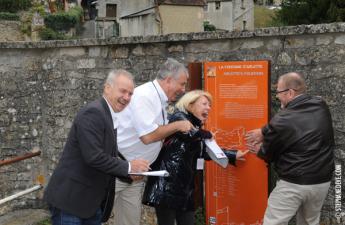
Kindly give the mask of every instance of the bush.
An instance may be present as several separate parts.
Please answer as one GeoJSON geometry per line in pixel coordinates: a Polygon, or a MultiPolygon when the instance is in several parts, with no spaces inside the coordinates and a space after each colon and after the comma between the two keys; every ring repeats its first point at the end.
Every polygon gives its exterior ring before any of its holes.
{"type": "Polygon", "coordinates": [[[20,19],[20,18],[17,14],[13,13],[4,12],[0,12],[0,20],[6,20],[19,21],[20,19]]]}
{"type": "Polygon", "coordinates": [[[65,35],[62,34],[49,28],[43,28],[39,33],[40,38],[43,40],[62,40],[66,39],[65,35]]]}
{"type": "Polygon", "coordinates": [[[204,21],[203,25],[204,29],[204,31],[216,31],[216,27],[213,25],[208,22],[210,21],[204,21]]]}
{"type": "Polygon", "coordinates": [[[0,0],[0,12],[9,12],[13,13],[17,12],[21,10],[25,10],[31,7],[31,0],[0,0]]]}
{"type": "Polygon", "coordinates": [[[46,16],[45,17],[45,26],[53,30],[60,31],[67,31],[72,28],[75,27],[79,26],[83,12],[82,8],[80,7],[75,7],[66,12],[59,12],[55,14],[50,14],[46,16]]]}

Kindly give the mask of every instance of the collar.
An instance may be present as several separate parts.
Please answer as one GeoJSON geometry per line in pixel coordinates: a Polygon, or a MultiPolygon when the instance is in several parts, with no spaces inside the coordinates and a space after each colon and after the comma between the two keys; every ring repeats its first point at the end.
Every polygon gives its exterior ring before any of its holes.
{"type": "Polygon", "coordinates": [[[111,115],[113,123],[114,130],[115,129],[118,127],[117,114],[118,113],[115,113],[113,109],[109,103],[106,97],[104,95],[103,97],[105,100],[110,110],[111,115]]]}
{"type": "Polygon", "coordinates": [[[288,103],[287,104],[285,108],[291,108],[297,105],[301,102],[303,102],[307,99],[310,99],[311,97],[311,96],[305,93],[304,93],[302,94],[301,94],[297,96],[288,103]]]}
{"type": "Polygon", "coordinates": [[[156,79],[153,82],[153,83],[157,89],[159,95],[161,100],[161,102],[164,107],[168,105],[168,98],[166,94],[156,79]]]}
{"type": "Polygon", "coordinates": [[[188,111],[187,112],[187,116],[192,124],[195,126],[199,127],[198,128],[202,127],[202,121],[195,116],[195,115],[188,111]]]}

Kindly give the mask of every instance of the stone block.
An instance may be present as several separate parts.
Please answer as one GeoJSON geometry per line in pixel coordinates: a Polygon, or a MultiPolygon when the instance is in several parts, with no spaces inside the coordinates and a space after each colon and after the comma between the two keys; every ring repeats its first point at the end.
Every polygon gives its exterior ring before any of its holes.
{"type": "Polygon", "coordinates": [[[95,46],[97,47],[89,47],[89,57],[107,57],[108,52],[108,48],[106,47],[101,47],[95,46]]]}
{"type": "Polygon", "coordinates": [[[345,45],[345,35],[343,34],[344,35],[340,35],[336,36],[334,43],[337,44],[341,45],[345,45]]]}
{"type": "Polygon", "coordinates": [[[304,66],[309,64],[311,63],[311,59],[307,57],[300,56],[297,54],[295,54],[295,62],[300,65],[304,65],[304,66]]]}
{"type": "Polygon", "coordinates": [[[264,42],[260,40],[249,40],[247,41],[246,41],[242,44],[241,49],[254,49],[262,47],[264,44],[264,42]]]}
{"type": "Polygon", "coordinates": [[[169,47],[168,48],[168,52],[171,52],[169,53],[174,52],[183,52],[184,49],[182,45],[173,45],[169,47]]]}
{"type": "Polygon", "coordinates": [[[81,57],[85,55],[86,54],[85,52],[85,48],[81,47],[75,47],[71,48],[61,48],[59,51],[58,56],[62,56],[67,57],[65,56],[77,57],[81,57]]]}
{"type": "Polygon", "coordinates": [[[77,68],[80,69],[91,69],[96,67],[95,59],[80,59],[78,60],[77,61],[77,68]]]}
{"type": "Polygon", "coordinates": [[[316,40],[316,45],[328,45],[333,42],[333,39],[335,39],[331,36],[325,35],[321,35],[317,37],[316,40]]]}
{"type": "Polygon", "coordinates": [[[42,68],[44,70],[49,70],[55,68],[57,64],[57,61],[54,59],[49,58],[43,63],[42,68]]]}
{"type": "Polygon", "coordinates": [[[122,59],[124,58],[128,58],[129,54],[129,49],[126,47],[119,47],[112,50],[112,58],[118,58],[122,59]]]}
{"type": "Polygon", "coordinates": [[[145,54],[148,55],[153,56],[157,56],[164,55],[166,49],[164,44],[163,46],[162,44],[160,45],[150,45],[146,47],[145,48],[145,54]]]}
{"type": "Polygon", "coordinates": [[[144,56],[145,54],[143,47],[140,45],[136,46],[132,51],[132,54],[135,56],[144,56]]]}
{"type": "Polygon", "coordinates": [[[287,48],[306,48],[311,46],[314,45],[315,41],[313,37],[312,36],[308,36],[300,37],[293,36],[291,37],[286,38],[285,43],[286,43],[285,46],[287,48]]]}
{"type": "Polygon", "coordinates": [[[96,79],[104,80],[106,78],[107,74],[108,73],[101,71],[103,72],[91,72],[87,74],[88,79],[89,78],[96,79]]]}
{"type": "Polygon", "coordinates": [[[283,42],[284,41],[277,39],[272,39],[274,38],[270,39],[266,41],[265,40],[265,45],[268,50],[273,51],[271,50],[275,51],[274,50],[282,48],[283,42]]]}
{"type": "Polygon", "coordinates": [[[292,61],[291,58],[287,52],[283,52],[278,55],[277,64],[280,65],[291,65],[292,61]]]}

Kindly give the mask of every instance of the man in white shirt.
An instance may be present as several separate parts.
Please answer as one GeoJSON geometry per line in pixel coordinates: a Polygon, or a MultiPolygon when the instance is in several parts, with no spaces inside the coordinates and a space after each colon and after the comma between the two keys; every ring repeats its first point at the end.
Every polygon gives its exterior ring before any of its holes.
{"type": "MultiPolygon", "coordinates": [[[[186,132],[193,128],[192,124],[188,121],[179,121],[168,124],[166,108],[168,102],[175,101],[178,97],[184,93],[188,78],[188,72],[184,65],[173,59],[169,58],[161,67],[154,81],[151,81],[135,88],[131,101],[128,107],[119,114],[118,140],[119,152],[123,155],[125,159],[130,161],[139,158],[148,160],[150,164],[156,159],[162,146],[162,142],[165,138],[174,133],[179,131],[186,132]]],[[[132,176],[133,181],[129,183],[116,179],[116,190],[114,207],[115,225],[139,225],[141,214],[141,200],[144,184],[142,177],[136,177],[132,176]]]]}

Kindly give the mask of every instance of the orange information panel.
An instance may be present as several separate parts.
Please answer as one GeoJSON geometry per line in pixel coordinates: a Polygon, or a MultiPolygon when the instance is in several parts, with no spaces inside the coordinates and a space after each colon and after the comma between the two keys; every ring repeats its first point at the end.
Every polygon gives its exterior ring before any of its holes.
{"type": "MultiPolygon", "coordinates": [[[[269,114],[269,61],[239,61],[237,62],[210,62],[204,63],[204,69],[205,89],[212,94],[213,98],[212,109],[206,125],[209,130],[216,134],[216,140],[220,147],[228,149],[246,150],[244,136],[246,131],[261,127],[268,122],[269,114]]],[[[268,169],[265,163],[254,154],[248,153],[245,157],[246,161],[237,161],[236,167],[229,165],[225,169],[216,164],[212,161],[207,161],[205,170],[206,224],[211,225],[257,225],[262,224],[268,196],[268,169]]]]}

